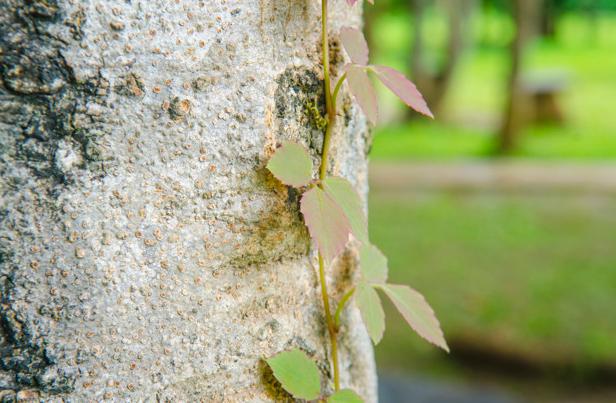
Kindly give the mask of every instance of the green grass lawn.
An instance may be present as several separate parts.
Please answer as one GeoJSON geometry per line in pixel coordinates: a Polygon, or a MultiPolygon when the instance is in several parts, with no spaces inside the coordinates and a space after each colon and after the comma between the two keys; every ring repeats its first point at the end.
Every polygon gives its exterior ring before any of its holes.
{"type": "MultiPolygon", "coordinates": [[[[573,361],[582,368],[605,362],[616,363],[616,317],[614,313],[614,295],[616,287],[616,197],[600,196],[564,196],[560,194],[514,194],[435,192],[429,193],[388,193],[384,191],[370,196],[370,226],[372,239],[389,258],[391,282],[410,284],[422,292],[435,309],[449,337],[471,336],[479,344],[489,341],[506,350],[554,361],[573,361]]],[[[377,360],[382,367],[412,369],[427,367],[433,371],[439,369],[441,354],[409,331],[392,309],[388,309],[388,330],[382,343],[377,348],[377,360]]],[[[449,363],[440,369],[448,371],[452,368],[449,363]]]]}
{"type": "MultiPolygon", "coordinates": [[[[533,126],[523,132],[516,156],[533,158],[568,159],[608,159],[616,157],[616,116],[613,111],[616,100],[616,16],[602,15],[593,29],[583,17],[571,15],[563,18],[559,25],[559,36],[554,40],[545,40],[534,45],[528,52],[525,63],[525,71],[559,70],[567,74],[569,86],[561,98],[567,121],[564,126],[533,126]]],[[[505,98],[505,85],[507,74],[507,44],[513,32],[510,20],[504,15],[488,15],[475,20],[476,34],[476,45],[467,52],[460,65],[442,111],[434,122],[423,119],[408,123],[394,123],[377,128],[373,154],[375,159],[398,159],[419,158],[439,159],[484,157],[492,154],[495,142],[494,134],[498,127],[505,98]]],[[[406,13],[384,14],[376,20],[374,26],[374,61],[406,70],[411,39],[410,20],[406,13]]],[[[381,97],[385,116],[403,115],[402,105],[381,88],[381,97]]],[[[439,18],[432,16],[430,21],[431,32],[429,45],[434,48],[443,41],[445,27],[439,18]]]]}
{"type": "MultiPolygon", "coordinates": [[[[606,362],[616,366],[616,317],[613,313],[616,288],[616,196],[562,194],[546,192],[539,194],[435,191],[422,193],[388,193],[384,190],[370,195],[370,225],[372,239],[389,257],[392,282],[407,283],[424,293],[437,312],[447,336],[474,340],[477,345],[487,344],[521,356],[536,357],[539,362],[573,362],[581,371],[606,362]]],[[[596,160],[616,158],[616,15],[602,16],[593,28],[580,16],[567,16],[561,20],[557,40],[540,42],[529,49],[525,64],[527,71],[559,69],[567,72],[569,85],[561,100],[567,119],[566,126],[533,126],[523,132],[516,158],[596,160]]],[[[493,154],[496,132],[505,100],[504,89],[507,72],[507,46],[514,28],[504,15],[489,15],[476,23],[476,44],[463,59],[441,113],[435,121],[420,119],[377,128],[371,157],[376,160],[484,158],[493,154]]],[[[450,373],[456,377],[469,373],[467,368],[457,368],[456,363],[411,333],[388,305],[388,331],[375,353],[380,367],[450,373]]],[[[410,20],[405,13],[391,12],[375,20],[373,61],[406,70],[410,43],[410,20]]],[[[403,122],[404,109],[398,101],[381,88],[383,115],[403,122]]],[[[436,47],[444,40],[444,22],[431,15],[430,47],[436,47]]]]}

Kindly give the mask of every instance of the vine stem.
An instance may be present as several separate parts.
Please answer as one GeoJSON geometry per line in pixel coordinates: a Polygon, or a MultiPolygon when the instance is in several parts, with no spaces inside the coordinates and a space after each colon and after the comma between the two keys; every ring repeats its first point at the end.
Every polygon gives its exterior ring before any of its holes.
{"type": "Polygon", "coordinates": [[[329,121],[330,120],[335,117],[335,110],[333,109],[331,93],[330,71],[329,54],[328,29],[328,0],[322,0],[322,54],[324,74],[324,79],[326,103],[326,107],[329,121]]]}
{"type": "Polygon", "coordinates": [[[319,177],[320,181],[325,178],[327,171],[328,156],[332,130],[336,120],[335,101],[332,97],[331,90],[330,65],[329,60],[328,22],[328,0],[322,0],[322,13],[321,17],[322,21],[322,53],[324,80],[324,87],[327,117],[327,125],[323,142],[322,156],[319,177]]]}
{"type": "Polygon", "coordinates": [[[335,390],[338,391],[340,388],[340,382],[337,343],[337,333],[334,321],[331,312],[326,284],[325,267],[322,255],[320,252],[318,256],[319,264],[319,278],[321,286],[321,290],[327,325],[331,346],[331,352],[333,365],[334,381],[335,390]]]}
{"type": "MultiPolygon", "coordinates": [[[[324,81],[324,86],[327,116],[327,125],[324,136],[319,177],[321,181],[326,177],[329,150],[332,132],[336,117],[336,113],[335,98],[332,98],[331,89],[330,69],[329,58],[328,23],[328,0],[322,0],[321,5],[322,33],[321,37],[322,43],[322,54],[324,81]]],[[[331,357],[332,361],[335,391],[340,390],[340,377],[337,342],[337,329],[332,315],[330,306],[326,280],[324,259],[320,251],[318,255],[319,265],[319,277],[323,303],[331,347],[331,357]]],[[[336,97],[339,90],[339,85],[337,85],[336,97]]]]}

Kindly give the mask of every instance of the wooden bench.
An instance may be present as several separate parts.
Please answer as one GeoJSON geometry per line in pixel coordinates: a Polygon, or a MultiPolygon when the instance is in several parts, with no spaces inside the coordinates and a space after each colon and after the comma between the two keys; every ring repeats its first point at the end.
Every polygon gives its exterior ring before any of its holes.
{"type": "Polygon", "coordinates": [[[560,103],[560,97],[568,87],[569,80],[567,72],[563,70],[536,70],[525,74],[522,79],[522,92],[530,104],[526,110],[529,115],[527,121],[533,123],[551,123],[562,124],[565,120],[565,115],[560,103]]]}

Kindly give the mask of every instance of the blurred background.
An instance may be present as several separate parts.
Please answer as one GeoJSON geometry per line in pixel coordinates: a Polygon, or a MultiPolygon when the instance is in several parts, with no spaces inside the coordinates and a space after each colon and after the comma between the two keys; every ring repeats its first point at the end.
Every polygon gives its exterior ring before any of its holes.
{"type": "Polygon", "coordinates": [[[381,124],[376,130],[371,157],[370,229],[373,240],[389,257],[392,282],[409,284],[421,291],[436,310],[453,352],[447,356],[414,336],[389,304],[387,331],[376,352],[381,378],[382,402],[616,402],[616,0],[378,0],[376,6],[366,5],[366,33],[371,46],[373,64],[387,64],[411,75],[437,116],[433,122],[407,110],[381,87],[381,124]]]}

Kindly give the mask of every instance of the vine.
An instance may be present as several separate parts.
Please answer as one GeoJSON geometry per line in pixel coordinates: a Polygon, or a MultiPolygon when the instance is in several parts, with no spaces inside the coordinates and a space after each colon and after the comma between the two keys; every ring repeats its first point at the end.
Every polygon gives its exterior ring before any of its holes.
{"type": "MultiPolygon", "coordinates": [[[[354,391],[340,388],[340,373],[337,342],[340,329],[340,316],[349,301],[354,300],[373,343],[378,344],[385,329],[385,316],[377,289],[389,298],[405,320],[418,335],[448,352],[448,347],[434,313],[421,294],[407,286],[387,283],[388,272],[387,259],[369,240],[367,221],[359,196],[349,181],[343,178],[327,175],[330,145],[337,117],[337,98],[345,82],[368,120],[374,124],[378,115],[377,96],[367,73],[372,73],[408,106],[420,113],[433,118],[431,111],[415,86],[401,73],[389,67],[370,65],[367,42],[360,30],[350,27],[341,29],[339,36],[351,63],[346,64],[332,92],[329,56],[328,0],[321,0],[321,44],[326,112],[326,117],[319,120],[324,130],[323,146],[317,180],[312,179],[314,167],[306,148],[289,141],[278,148],[268,163],[267,168],[281,183],[295,188],[302,193],[300,209],[312,240],[316,243],[318,254],[318,274],[330,346],[330,357],[333,375],[334,393],[329,396],[322,396],[319,373],[316,364],[298,349],[280,353],[266,361],[285,390],[296,398],[308,400],[325,400],[329,403],[354,403],[363,401],[354,391]],[[352,238],[359,242],[360,281],[343,295],[333,312],[326,280],[326,271],[344,250],[352,238]]],[[[345,0],[352,7],[358,0],[345,0]]],[[[313,114],[318,111],[316,107],[309,109],[313,114]]]]}

